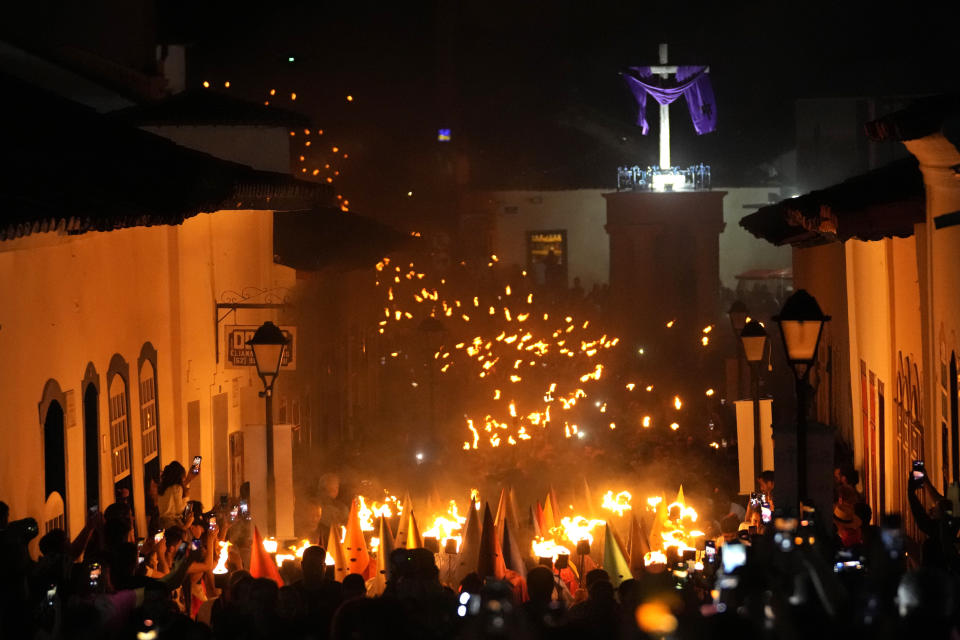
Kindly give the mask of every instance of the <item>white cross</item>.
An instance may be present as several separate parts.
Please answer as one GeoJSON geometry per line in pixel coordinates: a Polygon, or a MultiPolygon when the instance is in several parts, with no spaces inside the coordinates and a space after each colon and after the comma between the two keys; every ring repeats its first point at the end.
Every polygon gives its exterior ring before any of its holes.
{"type": "MultiPolygon", "coordinates": [[[[670,138],[669,105],[660,105],[660,147],[659,154],[660,158],[659,162],[661,170],[665,170],[669,169],[671,165],[670,148],[670,138]]],[[[663,79],[667,79],[672,74],[675,76],[678,70],[677,65],[667,65],[668,51],[668,45],[662,42],[659,46],[659,66],[651,66],[651,72],[663,79]]],[[[709,66],[704,70],[705,74],[709,72],[709,66]]]]}

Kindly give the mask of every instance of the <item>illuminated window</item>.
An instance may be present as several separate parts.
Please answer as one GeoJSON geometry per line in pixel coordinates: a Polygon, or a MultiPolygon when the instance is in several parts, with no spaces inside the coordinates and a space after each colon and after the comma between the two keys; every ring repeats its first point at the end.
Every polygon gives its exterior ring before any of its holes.
{"type": "Polygon", "coordinates": [[[124,372],[128,371],[128,367],[125,361],[119,355],[115,355],[107,375],[108,381],[108,412],[110,428],[111,456],[111,465],[115,485],[129,479],[131,465],[129,424],[128,415],[128,385],[124,372]]]}
{"type": "Polygon", "coordinates": [[[158,457],[159,449],[157,421],[156,392],[156,384],[153,363],[146,359],[140,366],[140,380],[139,384],[140,396],[141,440],[142,444],[143,462],[145,464],[158,457]]]}
{"type": "Polygon", "coordinates": [[[567,237],[566,230],[527,231],[527,268],[533,275],[537,285],[565,289],[567,285],[567,237]]]}

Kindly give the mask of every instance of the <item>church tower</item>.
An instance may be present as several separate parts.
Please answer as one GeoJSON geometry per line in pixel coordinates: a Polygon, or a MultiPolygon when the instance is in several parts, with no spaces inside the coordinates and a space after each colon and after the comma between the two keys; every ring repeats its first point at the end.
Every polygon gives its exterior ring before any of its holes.
{"type": "Polygon", "coordinates": [[[687,330],[712,324],[719,313],[719,235],[723,230],[723,191],[710,191],[710,168],[701,164],[684,169],[670,164],[669,104],[684,97],[697,134],[712,132],[716,125],[715,101],[709,79],[709,67],[667,65],[667,45],[660,44],[658,66],[632,67],[623,76],[639,105],[638,124],[647,133],[646,106],[649,97],[659,104],[660,126],[660,167],[621,167],[618,172],[618,191],[605,195],[607,214],[606,228],[610,244],[610,300],[616,301],[611,309],[623,336],[636,340],[662,335],[655,330],[673,320],[687,330]]]}

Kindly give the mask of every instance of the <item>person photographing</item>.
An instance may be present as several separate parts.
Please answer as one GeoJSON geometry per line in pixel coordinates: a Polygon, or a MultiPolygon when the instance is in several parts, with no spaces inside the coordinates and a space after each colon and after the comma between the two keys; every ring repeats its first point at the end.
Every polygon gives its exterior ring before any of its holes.
{"type": "Polygon", "coordinates": [[[189,472],[177,461],[171,462],[165,466],[162,472],[158,489],[158,518],[161,529],[166,529],[173,526],[180,526],[189,525],[184,520],[184,515],[187,505],[190,484],[199,475],[201,457],[196,455],[189,472]]]}

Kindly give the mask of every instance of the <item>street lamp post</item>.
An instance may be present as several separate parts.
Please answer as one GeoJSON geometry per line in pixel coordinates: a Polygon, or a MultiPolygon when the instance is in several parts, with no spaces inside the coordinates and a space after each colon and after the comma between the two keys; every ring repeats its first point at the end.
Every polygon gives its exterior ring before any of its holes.
{"type": "Polygon", "coordinates": [[[753,320],[746,324],[740,334],[742,344],[745,357],[750,366],[753,409],[754,443],[754,474],[755,480],[762,472],[762,449],[759,396],[759,365],[763,358],[767,341],[767,333],[760,322],[753,320]]]}
{"type": "Polygon", "coordinates": [[[785,303],[779,315],[772,319],[778,323],[788,362],[794,370],[796,382],[797,404],[797,446],[798,490],[800,501],[806,499],[807,485],[806,437],[809,372],[815,361],[824,323],[830,320],[830,316],[824,315],[815,298],[801,288],[789,297],[785,303]]]}
{"type": "MultiPolygon", "coordinates": [[[[748,310],[745,304],[740,300],[735,300],[727,312],[729,317],[734,335],[739,339],[748,319],[748,310]]],[[[738,399],[742,397],[743,389],[743,351],[737,348],[737,393],[738,399]]]]}
{"type": "Polygon", "coordinates": [[[276,507],[275,484],[272,393],[274,383],[278,375],[285,350],[289,340],[273,322],[267,320],[247,343],[253,351],[257,372],[263,383],[265,389],[259,395],[265,398],[266,416],[266,451],[267,527],[268,535],[274,536],[276,532],[276,507]]]}

